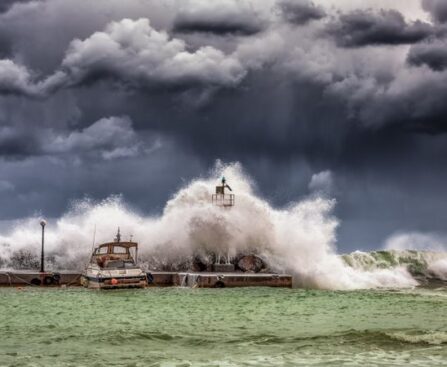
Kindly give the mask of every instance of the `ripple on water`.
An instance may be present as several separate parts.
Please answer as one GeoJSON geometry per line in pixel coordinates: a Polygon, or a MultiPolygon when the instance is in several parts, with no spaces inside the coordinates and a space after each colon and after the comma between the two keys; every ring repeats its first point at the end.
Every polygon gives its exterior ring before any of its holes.
{"type": "Polygon", "coordinates": [[[447,328],[445,323],[447,297],[440,297],[434,290],[397,292],[377,291],[335,292],[269,289],[264,288],[208,290],[171,289],[137,291],[93,292],[82,289],[48,290],[43,289],[19,291],[12,289],[0,289],[0,314],[8,317],[0,317],[0,366],[146,366],[245,366],[347,365],[442,366],[447,358],[447,328]]]}

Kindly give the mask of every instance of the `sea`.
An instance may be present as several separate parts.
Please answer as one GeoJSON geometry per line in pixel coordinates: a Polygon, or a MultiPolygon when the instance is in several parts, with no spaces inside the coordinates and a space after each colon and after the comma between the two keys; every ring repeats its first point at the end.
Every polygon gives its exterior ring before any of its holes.
{"type": "Polygon", "coordinates": [[[447,286],[440,285],[407,289],[386,289],[343,291],[263,288],[213,289],[173,288],[151,288],[136,290],[95,291],[82,288],[0,288],[0,367],[113,366],[143,367],[150,366],[375,366],[447,366],[447,286]]]}

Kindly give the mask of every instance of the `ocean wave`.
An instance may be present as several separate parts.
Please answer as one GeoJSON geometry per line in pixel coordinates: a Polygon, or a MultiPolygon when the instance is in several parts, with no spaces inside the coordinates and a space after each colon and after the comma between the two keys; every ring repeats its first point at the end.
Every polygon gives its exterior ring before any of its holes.
{"type": "Polygon", "coordinates": [[[439,331],[430,331],[428,332],[402,332],[386,333],[387,336],[394,340],[411,344],[421,344],[436,345],[447,344],[447,332],[439,331]]]}
{"type": "MultiPolygon", "coordinates": [[[[46,231],[46,249],[47,269],[83,269],[92,251],[92,236],[98,243],[111,241],[117,228],[121,228],[122,238],[126,240],[131,238],[139,242],[139,259],[141,264],[151,270],[169,270],[178,271],[190,269],[194,259],[230,262],[241,255],[254,254],[265,260],[270,271],[290,273],[294,275],[294,285],[309,288],[346,290],[376,288],[398,288],[413,287],[419,284],[414,275],[443,275],[444,263],[434,263],[442,258],[430,253],[381,251],[369,253],[358,252],[340,257],[336,248],[336,231],[339,223],[333,212],[335,201],[323,195],[315,193],[284,208],[274,208],[267,201],[256,194],[252,180],[245,174],[240,164],[218,165],[209,177],[194,180],[177,192],[167,203],[162,213],[157,216],[142,215],[129,207],[121,197],[112,197],[98,203],[87,200],[80,201],[59,218],[49,221],[46,231]],[[221,176],[228,178],[236,196],[236,206],[228,210],[212,205],[211,196],[221,176]]],[[[19,222],[7,233],[0,234],[0,268],[38,268],[40,244],[39,217],[33,217],[19,222]]]]}
{"type": "Polygon", "coordinates": [[[366,271],[375,271],[381,269],[405,269],[415,278],[419,280],[428,280],[432,279],[447,280],[447,253],[441,252],[426,251],[406,250],[384,250],[380,251],[364,252],[358,251],[342,256],[343,261],[349,266],[355,269],[366,271]]]}

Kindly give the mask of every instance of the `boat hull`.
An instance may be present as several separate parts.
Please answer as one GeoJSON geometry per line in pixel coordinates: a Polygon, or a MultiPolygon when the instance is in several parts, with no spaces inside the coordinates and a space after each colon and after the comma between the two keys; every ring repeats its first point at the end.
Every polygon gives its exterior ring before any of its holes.
{"type": "Polygon", "coordinates": [[[148,285],[147,278],[142,276],[134,277],[91,277],[84,274],[81,279],[81,284],[85,287],[91,289],[109,289],[132,288],[144,288],[148,285]]]}

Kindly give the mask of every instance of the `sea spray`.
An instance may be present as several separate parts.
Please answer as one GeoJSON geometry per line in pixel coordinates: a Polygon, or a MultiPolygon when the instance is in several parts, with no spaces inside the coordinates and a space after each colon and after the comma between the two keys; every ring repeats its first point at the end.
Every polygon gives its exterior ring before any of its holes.
{"type": "MultiPolygon", "coordinates": [[[[99,203],[86,200],[78,202],[62,217],[49,223],[46,241],[46,253],[56,267],[82,269],[91,252],[93,230],[96,225],[96,243],[111,241],[115,230],[120,226],[124,241],[132,236],[140,245],[140,260],[150,269],[180,269],[190,266],[193,257],[206,257],[213,253],[231,257],[243,253],[254,253],[267,260],[272,270],[293,273],[297,286],[331,289],[348,289],[386,287],[408,287],[418,284],[404,267],[381,269],[362,269],[349,266],[336,253],[336,229],[339,223],[332,213],[336,201],[315,194],[283,209],[276,209],[255,194],[252,183],[239,164],[218,165],[209,177],[195,180],[177,192],[167,204],[160,216],[149,217],[139,214],[127,206],[122,197],[112,197],[99,203]],[[210,199],[217,181],[223,175],[228,178],[236,196],[236,207],[227,209],[213,206],[210,199]]],[[[19,223],[7,234],[0,237],[1,255],[4,264],[9,264],[12,257],[19,251],[37,252],[39,247],[38,218],[30,218],[19,223]]]]}

